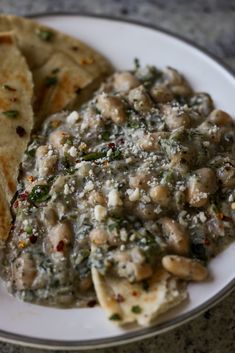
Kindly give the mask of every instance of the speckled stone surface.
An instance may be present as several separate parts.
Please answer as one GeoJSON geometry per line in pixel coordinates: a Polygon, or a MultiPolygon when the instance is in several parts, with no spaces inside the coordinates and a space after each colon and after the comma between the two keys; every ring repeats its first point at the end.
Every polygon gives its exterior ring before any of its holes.
{"type": "MultiPolygon", "coordinates": [[[[118,0],[4,0],[0,0],[0,12],[24,15],[52,12],[87,12],[97,14],[110,15],[129,19],[135,19],[142,22],[160,26],[191,39],[222,59],[235,70],[235,0],[118,0]]],[[[119,347],[99,350],[103,353],[229,353],[235,353],[235,292],[234,292],[215,307],[189,323],[162,335],[136,343],[119,347]]],[[[21,347],[9,344],[0,343],[0,353],[44,353],[48,351],[21,347]]],[[[94,353],[94,350],[88,352],[94,353]]]]}

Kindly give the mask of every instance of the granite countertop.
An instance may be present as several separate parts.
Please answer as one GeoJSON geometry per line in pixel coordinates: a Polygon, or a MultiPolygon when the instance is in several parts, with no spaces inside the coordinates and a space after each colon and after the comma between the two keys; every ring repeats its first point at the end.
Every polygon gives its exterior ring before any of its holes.
{"type": "MultiPolygon", "coordinates": [[[[218,56],[235,70],[235,0],[196,0],[192,1],[184,0],[85,0],[42,0],[38,1],[26,0],[0,0],[0,11],[20,15],[27,15],[36,13],[57,12],[85,12],[122,17],[126,19],[135,19],[147,23],[163,27],[190,39],[204,47],[212,53],[218,56]]],[[[196,319],[180,327],[162,335],[136,343],[109,349],[101,349],[100,353],[177,353],[235,353],[235,291],[219,304],[196,319]]],[[[0,353],[44,353],[47,351],[20,347],[0,342],[0,353]]]]}

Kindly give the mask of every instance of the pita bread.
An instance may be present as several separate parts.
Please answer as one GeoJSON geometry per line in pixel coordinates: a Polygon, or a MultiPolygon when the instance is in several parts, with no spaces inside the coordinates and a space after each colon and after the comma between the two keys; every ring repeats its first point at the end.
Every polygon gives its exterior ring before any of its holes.
{"type": "Polygon", "coordinates": [[[85,101],[90,95],[92,91],[98,87],[103,78],[111,72],[111,67],[107,60],[98,53],[79,40],[71,37],[33,21],[20,17],[4,15],[0,15],[0,31],[13,30],[20,50],[25,57],[33,74],[35,88],[34,93],[34,100],[35,124],[38,125],[48,116],[64,109],[73,108],[85,101]]]}
{"type": "Polygon", "coordinates": [[[144,291],[142,283],[136,283],[132,284],[125,279],[111,276],[102,276],[93,266],[92,271],[92,277],[97,297],[101,306],[105,311],[109,319],[120,325],[136,322],[141,325],[144,326],[148,325],[162,313],[177,305],[187,298],[186,284],[178,280],[163,269],[159,269],[151,278],[149,281],[148,289],[144,291]]]}
{"type": "Polygon", "coordinates": [[[32,75],[28,68],[26,61],[18,49],[15,43],[12,32],[0,33],[0,125],[0,192],[0,239],[6,239],[8,234],[11,221],[10,208],[10,203],[16,191],[18,173],[23,154],[26,148],[30,138],[30,134],[33,126],[33,113],[32,108],[33,86],[32,75]]]}

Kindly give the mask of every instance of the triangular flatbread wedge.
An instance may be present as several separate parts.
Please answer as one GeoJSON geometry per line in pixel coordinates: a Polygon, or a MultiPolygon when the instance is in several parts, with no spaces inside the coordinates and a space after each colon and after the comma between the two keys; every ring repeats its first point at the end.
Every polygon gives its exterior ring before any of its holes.
{"type": "Polygon", "coordinates": [[[19,173],[19,166],[22,160],[23,155],[29,141],[31,132],[33,125],[33,113],[32,108],[33,86],[32,75],[28,67],[25,59],[20,52],[15,43],[13,33],[0,33],[0,126],[0,202],[1,206],[0,211],[0,239],[6,239],[8,234],[11,220],[9,207],[12,199],[16,191],[17,178],[19,173]]]}
{"type": "Polygon", "coordinates": [[[169,274],[164,269],[160,269],[149,279],[147,288],[144,288],[143,283],[136,283],[132,284],[125,279],[112,276],[102,276],[94,266],[92,269],[92,277],[97,297],[101,306],[105,311],[109,319],[116,323],[121,325],[136,322],[141,325],[144,326],[148,325],[162,313],[177,305],[187,298],[187,292],[185,284],[169,274]]]}
{"type": "Polygon", "coordinates": [[[32,71],[35,85],[34,100],[35,124],[38,125],[48,116],[63,109],[73,108],[85,101],[90,95],[99,85],[103,78],[111,72],[111,67],[107,60],[101,55],[79,40],[71,37],[33,21],[20,17],[5,15],[0,15],[0,31],[13,30],[16,36],[17,43],[29,66],[32,71]]]}

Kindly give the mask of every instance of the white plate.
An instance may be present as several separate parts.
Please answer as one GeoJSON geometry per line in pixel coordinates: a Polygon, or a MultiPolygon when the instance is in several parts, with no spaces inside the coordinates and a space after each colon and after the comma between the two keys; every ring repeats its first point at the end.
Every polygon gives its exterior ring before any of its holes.
{"type": "MultiPolygon", "coordinates": [[[[44,307],[21,302],[8,295],[2,284],[0,284],[0,339],[21,344],[51,348],[82,349],[115,345],[141,339],[173,328],[194,317],[218,301],[231,290],[235,283],[235,242],[209,264],[213,280],[203,283],[189,285],[190,300],[184,304],[162,316],[155,326],[146,329],[134,327],[127,330],[118,328],[106,319],[104,312],[99,308],[73,309],[64,310],[44,307]]],[[[74,16],[63,15],[55,16],[38,17],[39,21],[71,35],[82,39],[108,57],[115,66],[120,69],[129,69],[133,67],[133,59],[136,57],[140,59],[141,64],[153,64],[160,68],[171,66],[183,72],[194,88],[211,94],[217,106],[227,111],[235,118],[235,78],[228,70],[214,59],[197,48],[186,42],[165,32],[136,24],[86,16],[74,16]]]]}

